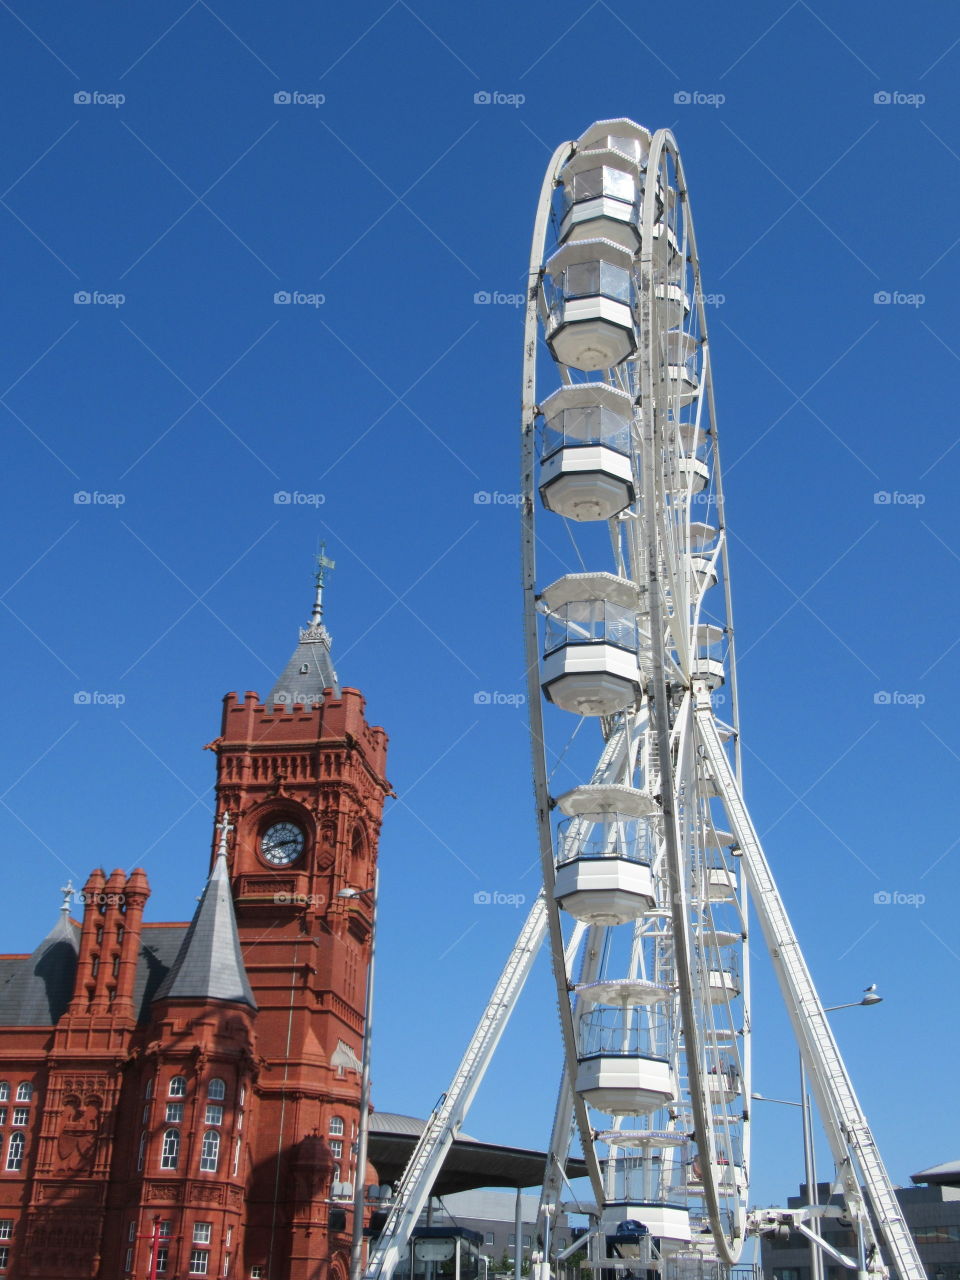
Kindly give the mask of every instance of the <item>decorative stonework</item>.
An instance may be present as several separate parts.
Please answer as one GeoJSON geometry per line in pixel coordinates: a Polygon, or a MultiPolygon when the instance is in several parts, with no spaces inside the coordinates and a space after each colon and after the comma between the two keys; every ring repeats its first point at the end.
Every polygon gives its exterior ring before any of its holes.
{"type": "Polygon", "coordinates": [[[170,1203],[178,1203],[183,1200],[184,1190],[183,1184],[178,1182],[150,1182],[145,1185],[145,1198],[149,1201],[158,1201],[170,1203]]]}

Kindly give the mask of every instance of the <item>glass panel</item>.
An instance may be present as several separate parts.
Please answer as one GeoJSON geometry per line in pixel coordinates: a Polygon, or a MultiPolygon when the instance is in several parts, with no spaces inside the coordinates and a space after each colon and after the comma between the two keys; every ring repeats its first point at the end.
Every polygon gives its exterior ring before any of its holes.
{"type": "Polygon", "coordinates": [[[633,610],[601,600],[571,602],[546,615],[545,653],[563,645],[606,642],[636,652],[638,640],[636,615],[633,610]]]}
{"type": "Polygon", "coordinates": [[[605,296],[629,303],[631,294],[631,283],[630,274],[628,270],[606,261],[600,261],[600,292],[605,296]]]}
{"type": "Polygon", "coordinates": [[[609,814],[601,816],[579,816],[566,819],[558,824],[558,866],[580,857],[587,858],[618,857],[648,865],[652,862],[653,850],[649,824],[644,821],[609,814]]]}
{"type": "Polygon", "coordinates": [[[209,1081],[208,1090],[208,1097],[217,1100],[221,1100],[225,1098],[225,1083],[223,1079],[219,1078],[213,1078],[209,1081]]]}
{"type": "Polygon", "coordinates": [[[602,444],[625,455],[629,454],[630,436],[630,422],[607,408],[599,405],[590,405],[582,407],[567,409],[553,414],[544,424],[544,458],[561,447],[602,444]]]}
{"type": "Polygon", "coordinates": [[[618,169],[606,167],[603,170],[603,191],[605,195],[631,203],[635,200],[637,195],[635,182],[630,174],[618,169]]]}
{"type": "Polygon", "coordinates": [[[566,297],[594,296],[600,291],[601,271],[602,264],[597,261],[569,265],[566,270],[564,292],[566,297]]]}
{"type": "MultiPolygon", "coordinates": [[[[646,157],[646,145],[641,139],[611,135],[602,144],[640,161],[646,157]]],[[[600,144],[591,144],[595,147],[600,144]]]]}
{"type": "Polygon", "coordinates": [[[615,1056],[644,1056],[666,1061],[666,1043],[667,1019],[657,1006],[642,1006],[634,1008],[595,1007],[582,1021],[580,1049],[581,1055],[600,1054],[615,1056]]]}
{"type": "Polygon", "coordinates": [[[578,173],[573,178],[573,202],[600,197],[604,192],[604,179],[605,169],[599,168],[578,173]]]}

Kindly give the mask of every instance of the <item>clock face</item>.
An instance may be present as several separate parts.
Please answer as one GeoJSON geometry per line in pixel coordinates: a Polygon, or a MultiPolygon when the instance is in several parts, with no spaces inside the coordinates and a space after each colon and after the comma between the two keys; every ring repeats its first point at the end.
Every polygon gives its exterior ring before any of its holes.
{"type": "Polygon", "coordinates": [[[275,866],[287,866],[297,860],[303,850],[305,840],[303,831],[292,822],[279,822],[270,826],[262,835],[260,841],[260,851],[263,858],[269,863],[275,866]]]}

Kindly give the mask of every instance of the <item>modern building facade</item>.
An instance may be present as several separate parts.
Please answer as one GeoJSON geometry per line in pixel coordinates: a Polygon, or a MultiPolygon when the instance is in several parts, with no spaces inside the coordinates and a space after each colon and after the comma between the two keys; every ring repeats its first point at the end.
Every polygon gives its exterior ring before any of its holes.
{"type": "Polygon", "coordinates": [[[352,1212],[345,1187],[356,1177],[351,1149],[357,1133],[365,992],[373,920],[371,899],[386,782],[386,734],[367,722],[361,692],[338,685],[318,601],[316,607],[286,668],[267,697],[226,695],[219,736],[210,745],[217,762],[215,831],[208,880],[190,923],[157,923],[144,919],[151,889],[145,870],[92,870],[81,895],[82,919],[73,919],[69,894],[47,936],[30,956],[0,956],[0,1276],[26,1280],[117,1280],[154,1275],[164,1280],[203,1276],[258,1280],[347,1280],[352,1212]]]}
{"type": "MultiPolygon", "coordinates": [[[[913,1186],[896,1188],[895,1193],[930,1280],[960,1280],[960,1161],[926,1170],[912,1176],[913,1186]]],[[[800,1233],[792,1232],[782,1240],[764,1238],[761,1252],[764,1280],[810,1280],[810,1244],[800,1233]]],[[[856,1257],[856,1235],[851,1225],[847,1220],[824,1218],[822,1235],[825,1240],[847,1256],[856,1257]]],[[[824,1280],[848,1280],[854,1273],[824,1256],[824,1280]]],[[[837,1202],[828,1183],[818,1185],[818,1202],[822,1204],[837,1202]]],[[[788,1198],[788,1208],[799,1207],[806,1203],[805,1187],[801,1186],[800,1195],[788,1198]]]]}

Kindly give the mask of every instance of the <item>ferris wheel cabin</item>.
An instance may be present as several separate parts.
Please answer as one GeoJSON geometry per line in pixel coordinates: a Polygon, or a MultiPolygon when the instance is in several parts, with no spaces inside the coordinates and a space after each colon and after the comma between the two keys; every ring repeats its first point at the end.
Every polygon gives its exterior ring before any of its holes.
{"type": "Polygon", "coordinates": [[[561,388],[546,399],[541,408],[544,424],[539,493],[547,510],[577,521],[608,520],[633,503],[636,497],[630,453],[633,406],[629,395],[605,383],[584,383],[561,388]]]}
{"type": "Polygon", "coordinates": [[[541,681],[544,695],[558,707],[581,715],[600,716],[611,714],[633,704],[641,693],[642,681],[638,653],[640,639],[638,619],[640,588],[632,581],[606,572],[566,575],[541,592],[541,604],[547,615],[541,681]]]}

